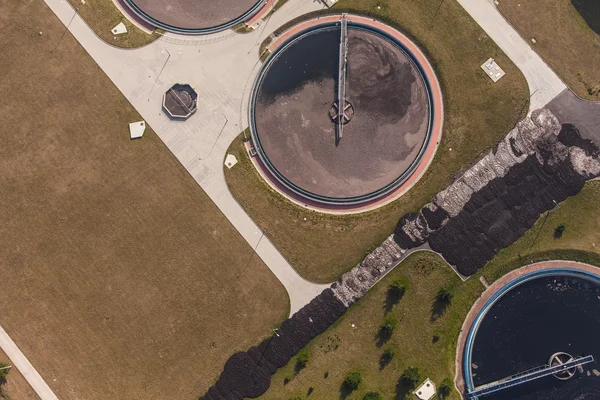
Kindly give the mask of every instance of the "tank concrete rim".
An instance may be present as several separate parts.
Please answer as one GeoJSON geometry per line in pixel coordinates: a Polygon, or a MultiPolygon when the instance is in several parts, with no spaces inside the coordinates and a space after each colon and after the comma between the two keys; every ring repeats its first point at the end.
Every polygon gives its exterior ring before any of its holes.
{"type": "Polygon", "coordinates": [[[306,200],[327,206],[353,205],[359,205],[373,202],[383,198],[396,190],[408,180],[419,166],[430,143],[436,113],[442,111],[436,109],[432,94],[433,90],[429,77],[419,61],[405,43],[375,26],[349,19],[347,27],[363,30],[374,34],[394,45],[405,55],[424,83],[429,111],[426,134],[418,153],[409,167],[396,179],[378,190],[363,195],[351,197],[331,197],[319,195],[303,189],[293,183],[283,176],[270,161],[261,144],[256,125],[255,110],[259,91],[262,82],[274,61],[288,48],[301,39],[318,31],[337,27],[340,22],[324,22],[303,29],[293,35],[280,45],[264,62],[253,85],[250,96],[249,119],[250,132],[252,141],[260,160],[266,168],[266,172],[275,178],[277,182],[296,195],[306,200]]]}

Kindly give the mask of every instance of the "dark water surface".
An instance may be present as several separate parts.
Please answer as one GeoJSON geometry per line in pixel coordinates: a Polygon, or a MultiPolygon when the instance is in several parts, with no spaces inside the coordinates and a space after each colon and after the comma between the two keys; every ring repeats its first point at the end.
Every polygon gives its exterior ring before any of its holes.
{"type": "Polygon", "coordinates": [[[584,279],[564,276],[538,278],[523,284],[506,293],[489,311],[482,322],[474,341],[472,361],[472,371],[476,387],[547,363],[550,356],[558,351],[566,352],[574,356],[592,355],[596,361],[583,366],[583,374],[578,371],[574,377],[567,381],[561,381],[552,376],[544,378],[486,396],[485,399],[538,400],[600,400],[600,376],[595,376],[593,370],[600,371],[600,285],[584,279]]]}

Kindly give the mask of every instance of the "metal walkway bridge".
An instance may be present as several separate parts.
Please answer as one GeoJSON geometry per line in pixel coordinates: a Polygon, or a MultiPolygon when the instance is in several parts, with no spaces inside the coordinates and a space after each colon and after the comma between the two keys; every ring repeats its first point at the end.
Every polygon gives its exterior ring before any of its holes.
{"type": "Polygon", "coordinates": [[[524,383],[539,379],[544,377],[569,370],[594,361],[593,356],[589,355],[584,357],[575,358],[565,363],[553,366],[547,365],[543,365],[487,384],[476,387],[465,396],[469,399],[476,399],[480,396],[486,395],[524,383]]]}
{"type": "Polygon", "coordinates": [[[341,21],[341,31],[339,53],[338,84],[337,95],[338,95],[337,104],[338,109],[337,118],[337,126],[336,143],[339,143],[343,133],[343,127],[345,116],[346,79],[347,71],[348,36],[347,25],[347,18],[346,14],[342,14],[341,21]]]}

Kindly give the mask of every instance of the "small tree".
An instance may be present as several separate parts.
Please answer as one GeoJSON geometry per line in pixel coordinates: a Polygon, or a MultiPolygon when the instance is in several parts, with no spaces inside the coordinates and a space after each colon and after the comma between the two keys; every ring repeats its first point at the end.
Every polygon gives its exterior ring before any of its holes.
{"type": "Polygon", "coordinates": [[[402,276],[394,279],[391,283],[389,289],[391,293],[398,297],[402,297],[409,286],[409,282],[407,278],[402,276]]]}
{"type": "Polygon", "coordinates": [[[382,355],[382,359],[383,359],[389,363],[394,357],[395,355],[395,351],[394,347],[390,346],[386,346],[384,350],[382,355]]]}
{"type": "Polygon", "coordinates": [[[8,375],[10,368],[9,366],[3,363],[0,363],[0,382],[4,381],[8,375]]]}
{"type": "Polygon", "coordinates": [[[420,380],[420,372],[418,368],[416,367],[408,367],[403,373],[400,378],[403,383],[412,388],[416,386],[416,385],[420,380]]]}
{"type": "Polygon", "coordinates": [[[345,377],[343,381],[343,387],[349,391],[356,390],[359,386],[361,382],[362,377],[360,372],[356,370],[351,370],[345,377]]]}
{"type": "Polygon", "coordinates": [[[438,301],[446,303],[450,303],[452,299],[454,294],[452,288],[449,286],[443,286],[439,291],[436,297],[438,301]]]}
{"type": "Polygon", "coordinates": [[[296,366],[300,369],[305,368],[310,359],[310,354],[305,350],[301,350],[298,354],[296,358],[296,366]]]}
{"type": "Polygon", "coordinates": [[[453,385],[453,381],[449,378],[445,378],[442,382],[439,388],[439,393],[441,398],[445,398],[449,396],[452,391],[453,385]]]}
{"type": "Polygon", "coordinates": [[[363,397],[363,400],[381,400],[383,399],[381,395],[377,392],[369,391],[371,392],[367,392],[363,397]]]}
{"type": "Polygon", "coordinates": [[[384,319],[380,327],[381,332],[387,335],[391,335],[397,326],[398,322],[397,318],[392,315],[387,315],[384,319]]]}

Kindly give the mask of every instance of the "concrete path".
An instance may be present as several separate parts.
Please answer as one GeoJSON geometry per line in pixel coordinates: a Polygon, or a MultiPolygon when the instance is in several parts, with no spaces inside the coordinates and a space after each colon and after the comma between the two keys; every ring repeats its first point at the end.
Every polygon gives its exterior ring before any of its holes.
{"type": "Polygon", "coordinates": [[[528,83],[531,97],[530,104],[530,111],[542,108],[567,88],[561,80],[519,34],[505,19],[491,2],[491,0],[457,0],[461,5],[506,54],[521,71],[524,75],[528,83]]]}
{"type": "Polygon", "coordinates": [[[42,400],[57,400],[57,397],[25,356],[8,335],[1,326],[0,328],[0,346],[12,363],[12,366],[18,370],[41,399],[42,400]]]}
{"type": "MultiPolygon", "coordinates": [[[[65,25],[73,18],[69,30],[148,123],[244,238],[287,289],[293,313],[309,302],[328,285],[313,284],[303,279],[290,265],[250,218],[232,196],[226,184],[223,171],[223,162],[228,145],[247,126],[246,105],[249,91],[260,66],[258,51],[261,42],[277,27],[296,17],[324,7],[319,1],[290,0],[252,33],[236,34],[229,31],[201,37],[184,37],[170,34],[140,49],[130,50],[117,49],[100,40],[80,17],[65,0],[44,0],[65,25]],[[170,121],[161,111],[162,95],[173,83],[190,83],[199,93],[197,113],[185,123],[170,121]]],[[[128,135],[124,126],[123,132],[114,133],[128,135]]]]}

